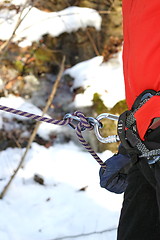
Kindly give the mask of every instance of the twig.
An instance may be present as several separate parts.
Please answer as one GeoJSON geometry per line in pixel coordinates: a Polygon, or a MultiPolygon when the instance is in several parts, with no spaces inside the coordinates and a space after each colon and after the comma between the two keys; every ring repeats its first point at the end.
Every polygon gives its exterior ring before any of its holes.
{"type": "Polygon", "coordinates": [[[87,28],[86,31],[86,32],[89,40],[93,48],[96,55],[99,56],[100,56],[100,54],[96,45],[91,35],[91,34],[87,28]]]}
{"type": "Polygon", "coordinates": [[[83,237],[97,234],[102,234],[106,232],[109,232],[117,230],[116,226],[115,228],[114,226],[113,228],[100,231],[98,231],[87,233],[74,235],[61,237],[53,239],[51,240],[57,240],[72,239],[70,238],[74,239],[83,237]]]}
{"type": "Polygon", "coordinates": [[[12,133],[12,137],[18,148],[22,148],[19,142],[18,140],[17,142],[17,140],[12,133]]]}
{"type": "Polygon", "coordinates": [[[113,13],[109,10],[98,10],[99,14],[108,14],[106,15],[113,13]]]}
{"type": "Polygon", "coordinates": [[[31,10],[33,7],[33,2],[32,4],[29,8],[25,15],[22,17],[23,12],[28,4],[31,2],[29,1],[27,1],[23,6],[20,13],[18,20],[14,29],[12,33],[12,34],[9,39],[0,46],[0,53],[4,55],[4,54],[8,48],[12,40],[15,36],[17,30],[22,22],[31,10]]]}
{"type": "MultiPolygon", "coordinates": [[[[17,167],[14,171],[13,175],[10,178],[10,179],[2,191],[0,195],[0,199],[3,199],[4,196],[9,187],[13,180],[16,175],[21,167],[24,161],[29,149],[30,149],[32,143],[36,135],[38,129],[41,123],[42,122],[37,122],[33,131],[28,142],[26,149],[20,161],[18,166],[17,167]]],[[[64,56],[61,63],[60,69],[55,82],[53,86],[52,90],[45,107],[43,110],[43,112],[42,116],[44,116],[46,113],[49,107],[50,106],[55,95],[60,81],[64,71],[65,57],[66,56],[64,56]]]]}

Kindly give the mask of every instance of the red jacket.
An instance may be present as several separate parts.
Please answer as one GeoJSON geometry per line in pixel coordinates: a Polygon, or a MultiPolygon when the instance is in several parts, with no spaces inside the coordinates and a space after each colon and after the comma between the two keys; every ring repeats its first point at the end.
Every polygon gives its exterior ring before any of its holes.
{"type": "MultiPolygon", "coordinates": [[[[129,108],[130,108],[139,94],[148,89],[152,89],[160,92],[160,0],[122,0],[123,12],[123,29],[124,35],[123,58],[124,78],[125,82],[126,96],[126,100],[129,108]]],[[[160,117],[160,96],[152,98],[152,105],[150,100],[137,112],[135,116],[137,120],[137,124],[139,133],[142,139],[147,129],[151,122],[154,117],[160,117]],[[157,101],[159,102],[157,105],[157,101]]]]}

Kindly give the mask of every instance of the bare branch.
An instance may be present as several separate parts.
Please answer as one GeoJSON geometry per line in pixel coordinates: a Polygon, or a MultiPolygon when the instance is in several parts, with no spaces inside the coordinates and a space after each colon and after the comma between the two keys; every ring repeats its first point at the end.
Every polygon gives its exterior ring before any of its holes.
{"type": "Polygon", "coordinates": [[[14,37],[15,37],[16,32],[22,22],[29,13],[33,7],[34,3],[33,4],[31,0],[28,0],[22,7],[20,11],[20,14],[18,20],[14,29],[12,33],[12,34],[9,39],[0,46],[0,53],[3,54],[5,53],[9,46],[9,45],[14,37]],[[30,6],[28,10],[24,16],[22,18],[22,15],[24,11],[27,6],[27,5],[31,5],[30,6]]]}
{"type": "Polygon", "coordinates": [[[97,47],[91,34],[89,30],[90,29],[86,29],[86,32],[89,40],[93,48],[96,55],[99,56],[100,56],[100,54],[97,47]]]}
{"type": "MultiPolygon", "coordinates": [[[[15,169],[13,174],[10,178],[10,179],[2,191],[0,195],[0,199],[3,199],[4,196],[9,187],[19,170],[24,162],[26,156],[37,133],[37,131],[41,123],[42,122],[37,122],[33,131],[28,142],[28,144],[19,164],[16,169],[15,169]]],[[[44,116],[48,110],[49,106],[51,105],[52,101],[55,96],[57,89],[63,73],[64,71],[65,57],[63,57],[61,64],[60,69],[55,82],[53,86],[52,90],[45,107],[43,110],[43,112],[42,116],[44,116]]]]}
{"type": "Polygon", "coordinates": [[[52,239],[53,240],[60,240],[71,239],[74,238],[72,239],[80,238],[92,235],[98,234],[102,234],[108,232],[114,231],[118,229],[115,227],[112,228],[100,231],[98,231],[87,233],[74,235],[66,236],[58,238],[52,239]]]}

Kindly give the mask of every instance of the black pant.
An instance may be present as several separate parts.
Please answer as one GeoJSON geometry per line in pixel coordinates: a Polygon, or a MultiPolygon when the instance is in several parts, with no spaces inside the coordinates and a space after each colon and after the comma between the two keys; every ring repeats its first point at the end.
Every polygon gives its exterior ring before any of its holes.
{"type": "Polygon", "coordinates": [[[132,167],[128,175],[128,186],[124,194],[124,200],[121,212],[119,223],[117,236],[117,240],[160,240],[160,220],[159,216],[160,208],[160,168],[158,164],[152,165],[152,170],[146,162],[146,159],[138,163],[132,167]]]}

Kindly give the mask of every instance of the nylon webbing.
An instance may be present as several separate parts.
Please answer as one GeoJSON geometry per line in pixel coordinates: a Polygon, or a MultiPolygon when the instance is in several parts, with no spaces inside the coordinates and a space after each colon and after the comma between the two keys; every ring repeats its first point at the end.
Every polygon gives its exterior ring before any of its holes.
{"type": "MultiPolygon", "coordinates": [[[[137,108],[132,111],[131,110],[129,114],[126,118],[126,127],[131,130],[134,135],[134,137],[136,140],[136,144],[135,146],[141,154],[139,157],[150,158],[155,157],[159,155],[160,155],[160,149],[157,149],[149,150],[145,145],[138,135],[136,129],[136,120],[134,116],[135,113],[148,101],[149,101],[150,98],[144,98],[139,104],[137,108]]],[[[160,92],[158,92],[154,95],[159,96],[160,94],[160,92]]]]}

